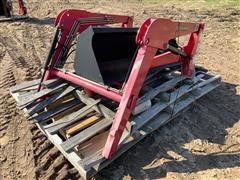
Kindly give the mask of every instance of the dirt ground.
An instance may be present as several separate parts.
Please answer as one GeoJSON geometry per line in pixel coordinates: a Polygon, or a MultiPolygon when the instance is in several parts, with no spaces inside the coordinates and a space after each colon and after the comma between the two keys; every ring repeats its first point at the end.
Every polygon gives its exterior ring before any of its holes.
{"type": "Polygon", "coordinates": [[[95,179],[157,179],[161,178],[174,179],[240,179],[240,74],[240,9],[239,1],[202,1],[197,3],[192,1],[164,1],[158,2],[157,0],[143,1],[120,0],[116,1],[104,0],[100,1],[94,0],[89,1],[75,0],[59,0],[45,1],[29,0],[27,5],[31,20],[23,22],[0,23],[0,179],[81,179],[77,172],[72,166],[35,126],[27,123],[21,111],[15,109],[15,102],[8,92],[9,87],[25,80],[39,78],[41,65],[46,57],[54,30],[53,23],[56,14],[61,8],[71,7],[85,9],[90,11],[133,15],[135,19],[135,25],[139,25],[145,18],[152,16],[170,18],[184,21],[203,21],[206,25],[203,36],[198,62],[214,74],[220,74],[222,78],[221,86],[195,103],[193,107],[183,115],[158,130],[146,138],[98,174],[95,179]]]}

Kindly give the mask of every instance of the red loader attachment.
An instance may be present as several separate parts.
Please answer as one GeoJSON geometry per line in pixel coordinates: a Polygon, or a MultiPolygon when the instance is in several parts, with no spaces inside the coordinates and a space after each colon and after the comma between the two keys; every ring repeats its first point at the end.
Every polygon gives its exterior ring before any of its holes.
{"type": "Polygon", "coordinates": [[[133,28],[133,17],[108,14],[92,13],[86,11],[71,9],[66,9],[59,13],[55,22],[56,30],[47,60],[44,66],[42,78],[38,80],[22,83],[11,88],[10,92],[16,100],[19,108],[23,109],[29,121],[36,124],[48,138],[78,170],[82,177],[87,179],[95,174],[139,141],[186,110],[196,100],[216,88],[220,83],[220,77],[211,75],[204,68],[195,66],[193,61],[197,48],[200,34],[203,30],[205,24],[199,23],[177,22],[160,18],[149,18],[138,28],[133,28]],[[180,44],[179,40],[182,36],[188,39],[184,44],[180,44]],[[75,58],[71,63],[71,55],[75,53],[75,58]],[[120,27],[110,26],[112,24],[120,24],[120,27]]]}

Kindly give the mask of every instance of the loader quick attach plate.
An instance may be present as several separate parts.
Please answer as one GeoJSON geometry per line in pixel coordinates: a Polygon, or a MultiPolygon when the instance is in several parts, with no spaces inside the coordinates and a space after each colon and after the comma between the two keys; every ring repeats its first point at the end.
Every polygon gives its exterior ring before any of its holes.
{"type": "Polygon", "coordinates": [[[211,75],[207,73],[199,71],[190,83],[176,71],[166,74],[149,74],[144,83],[139,99],[122,137],[117,153],[111,159],[107,160],[102,156],[102,151],[104,147],[115,112],[113,108],[108,105],[101,99],[87,97],[82,89],[68,82],[58,79],[53,79],[43,82],[44,89],[38,92],[37,90],[40,80],[36,80],[23,83],[10,88],[10,92],[15,99],[19,108],[24,110],[26,118],[29,122],[34,123],[72,164],[79,172],[83,178],[88,179],[106,166],[149,134],[185,111],[193,102],[214,89],[220,84],[220,77],[211,75]],[[151,103],[144,111],[138,114],[136,110],[147,102],[151,103]],[[154,84],[157,82],[163,82],[159,84],[154,84]],[[165,77],[164,81],[161,80],[165,77]]]}

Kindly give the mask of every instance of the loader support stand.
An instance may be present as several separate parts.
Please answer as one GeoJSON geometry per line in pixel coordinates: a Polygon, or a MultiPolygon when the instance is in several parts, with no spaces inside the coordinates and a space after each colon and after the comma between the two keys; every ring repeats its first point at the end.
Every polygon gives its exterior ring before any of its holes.
{"type": "Polygon", "coordinates": [[[138,95],[140,91],[146,76],[151,66],[153,57],[156,53],[157,49],[149,47],[142,45],[142,46],[138,51],[138,53],[133,66],[132,71],[129,77],[128,82],[124,90],[124,93],[117,112],[114,119],[107,141],[102,154],[107,159],[111,158],[117,149],[119,141],[126,126],[126,124],[134,107],[136,106],[137,98],[138,100],[138,95]]]}
{"type": "Polygon", "coordinates": [[[18,2],[19,14],[26,15],[27,13],[27,11],[24,5],[24,1],[22,0],[18,0],[18,2]]]}
{"type": "Polygon", "coordinates": [[[186,76],[191,77],[193,74],[195,70],[193,59],[192,59],[196,51],[199,39],[199,32],[201,31],[199,31],[191,34],[188,44],[184,47],[184,51],[185,51],[187,55],[186,57],[182,57],[182,63],[183,61],[182,70],[182,74],[186,76]]]}
{"type": "MultiPolygon", "coordinates": [[[[159,47],[164,50],[167,46],[169,40],[184,35],[191,34],[188,44],[184,48],[186,51],[187,56],[182,58],[180,54],[174,61],[182,61],[183,65],[182,64],[183,69],[182,73],[183,75],[191,77],[193,73],[194,69],[191,59],[194,54],[197,47],[198,38],[198,34],[202,29],[201,24],[173,22],[169,20],[164,19],[160,19],[148,18],[142,25],[138,32],[136,39],[136,43],[142,44],[139,50],[131,73],[126,86],[123,91],[124,92],[117,112],[114,119],[108,138],[103,151],[102,155],[107,159],[111,158],[116,151],[121,137],[124,129],[132,111],[135,107],[138,96],[146,76],[150,69],[153,65],[153,60],[159,47]]],[[[159,62],[163,60],[164,57],[158,59],[159,62]]],[[[169,60],[168,58],[166,64],[169,64],[169,60]]]]}

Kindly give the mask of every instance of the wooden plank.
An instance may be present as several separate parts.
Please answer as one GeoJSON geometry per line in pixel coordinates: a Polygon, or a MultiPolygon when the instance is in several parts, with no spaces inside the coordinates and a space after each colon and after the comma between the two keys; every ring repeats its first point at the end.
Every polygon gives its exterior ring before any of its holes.
{"type": "Polygon", "coordinates": [[[61,144],[62,148],[66,151],[68,151],[75,147],[76,145],[80,144],[85,141],[92,137],[103,130],[108,127],[112,124],[112,121],[108,119],[104,118],[95,124],[86,129],[82,131],[76,135],[70,138],[61,144]]]}
{"type": "Polygon", "coordinates": [[[35,85],[24,89],[22,89],[17,91],[19,94],[22,93],[30,91],[34,91],[33,92],[35,91],[36,93],[39,85],[35,85]]]}
{"type": "Polygon", "coordinates": [[[24,98],[18,97],[19,98],[19,102],[18,104],[19,106],[23,106],[24,105],[32,102],[38,99],[51,93],[55,92],[60,89],[68,85],[68,83],[63,83],[58,86],[52,89],[44,89],[34,94],[30,95],[28,96],[30,97],[25,97],[24,95],[24,98]]]}
{"type": "Polygon", "coordinates": [[[37,89],[35,90],[27,91],[20,93],[20,91],[18,91],[19,95],[17,99],[17,103],[19,103],[19,97],[22,98],[29,97],[29,96],[34,94],[37,93],[37,89]]]}
{"type": "Polygon", "coordinates": [[[54,109],[60,106],[65,103],[73,100],[76,99],[72,93],[71,93],[67,95],[66,95],[54,102],[49,105],[45,108],[47,111],[54,109]]]}
{"type": "Polygon", "coordinates": [[[176,77],[169,81],[168,81],[161,85],[155,88],[144,95],[140,98],[139,99],[137,102],[137,104],[140,104],[150,99],[152,99],[161,92],[165,92],[170,89],[174,87],[178,83],[185,79],[187,77],[185,77],[179,76],[181,77],[176,77]]]}
{"type": "Polygon", "coordinates": [[[67,152],[63,150],[63,149],[60,144],[63,142],[61,138],[56,134],[51,135],[51,134],[46,131],[42,125],[37,123],[38,128],[42,131],[42,133],[46,135],[47,137],[57,148],[68,160],[79,172],[84,179],[87,179],[87,172],[83,169],[81,165],[79,165],[79,161],[81,160],[79,156],[76,152],[72,151],[67,152]]]}
{"type": "Polygon", "coordinates": [[[100,116],[92,116],[88,118],[81,121],[82,122],[78,122],[74,124],[73,124],[70,126],[66,128],[66,136],[69,137],[76,133],[77,132],[82,130],[86,128],[99,121],[100,120],[100,116]]]}
{"type": "Polygon", "coordinates": [[[81,102],[77,99],[76,99],[74,100],[73,100],[69,102],[67,102],[58,107],[53,109],[46,112],[44,112],[40,114],[34,114],[34,115],[29,117],[28,119],[30,120],[34,118],[34,122],[40,122],[53,117],[54,116],[66,110],[75,106],[81,102]]]}
{"type": "Polygon", "coordinates": [[[85,116],[90,113],[94,111],[92,108],[95,105],[100,102],[100,100],[96,100],[95,102],[89,105],[88,105],[77,111],[64,117],[63,118],[48,125],[44,126],[44,128],[48,130],[48,132],[52,134],[56,132],[60,129],[65,127],[71,124],[72,124],[85,116]]]}
{"type": "Polygon", "coordinates": [[[133,115],[135,116],[151,108],[152,105],[151,100],[149,100],[145,102],[138,105],[133,109],[132,114],[133,115]]]}
{"type": "Polygon", "coordinates": [[[45,88],[49,88],[48,89],[54,88],[59,85],[65,82],[67,82],[62,79],[58,78],[53,78],[55,79],[50,79],[46,81],[44,81],[40,84],[45,88]]]}
{"type": "Polygon", "coordinates": [[[84,117],[90,113],[94,111],[94,110],[90,108],[86,109],[87,108],[83,108],[79,110],[64,117],[55,121],[52,123],[48,125],[45,125],[44,127],[50,134],[54,134],[55,133],[59,130],[66,127],[66,126],[70,125],[74,123],[80,119],[84,117]]]}
{"type": "MultiPolygon", "coordinates": [[[[104,117],[108,119],[113,119],[115,114],[115,113],[108,108],[101,104],[100,104],[96,106],[91,107],[95,110],[95,111],[101,114],[103,114],[104,117]]],[[[76,97],[80,99],[83,103],[88,104],[90,104],[95,100],[91,98],[85,96],[83,92],[79,90],[76,90],[76,97]]]]}
{"type": "MultiPolygon", "coordinates": [[[[196,88],[200,88],[196,85],[194,86],[190,84],[189,84],[181,86],[179,89],[177,89],[169,95],[170,99],[169,101],[164,100],[164,99],[155,104],[148,110],[144,112],[138,116],[134,118],[132,122],[131,122],[133,126],[132,132],[134,132],[136,131],[146,123],[152,119],[161,111],[169,106],[184,95],[188,93],[196,88]]],[[[196,82],[198,82],[202,76],[200,76],[195,78],[196,82]]]]}
{"type": "Polygon", "coordinates": [[[92,154],[85,158],[80,160],[79,162],[85,171],[91,171],[91,168],[94,168],[95,172],[94,170],[95,173],[99,171],[108,165],[125,152],[142,139],[147,135],[143,135],[141,136],[136,137],[138,138],[134,138],[131,136],[127,137],[125,142],[122,144],[120,144],[116,153],[114,156],[107,160],[102,156],[102,149],[97,151],[95,154],[92,154]]]}
{"type": "Polygon", "coordinates": [[[56,82],[57,84],[60,80],[61,83],[63,80],[58,78],[52,78],[54,79],[50,79],[42,82],[41,85],[47,88],[51,87],[55,85],[56,82]]]}
{"type": "Polygon", "coordinates": [[[23,82],[23,83],[16,85],[12,87],[10,87],[10,91],[11,93],[15,93],[20,90],[24,90],[23,89],[31,87],[39,84],[40,83],[40,79],[38,79],[36,80],[23,82]]]}
{"type": "Polygon", "coordinates": [[[102,150],[105,145],[109,132],[109,130],[104,132],[103,132],[95,136],[89,140],[83,143],[77,147],[78,152],[80,153],[83,158],[82,159],[86,157],[88,157],[94,154],[99,151],[103,151],[102,150]]]}
{"type": "Polygon", "coordinates": [[[53,117],[52,118],[53,121],[57,121],[65,117],[66,116],[70,115],[75,112],[84,107],[86,105],[82,103],[80,103],[75,106],[66,110],[67,111],[64,111],[58,114],[53,117]]]}
{"type": "Polygon", "coordinates": [[[28,116],[30,116],[39,111],[43,109],[49,105],[55,102],[61,98],[65,96],[74,91],[77,87],[75,86],[70,85],[69,87],[68,87],[62,91],[56,94],[55,94],[48,98],[40,102],[31,108],[26,111],[26,114],[27,112],[28,116]]]}

